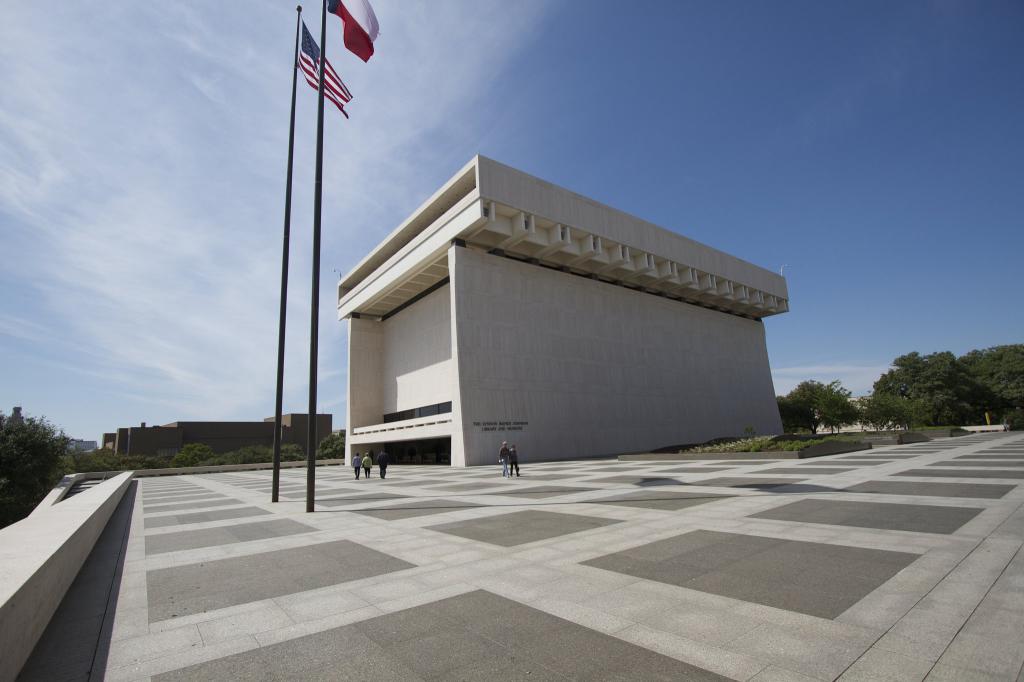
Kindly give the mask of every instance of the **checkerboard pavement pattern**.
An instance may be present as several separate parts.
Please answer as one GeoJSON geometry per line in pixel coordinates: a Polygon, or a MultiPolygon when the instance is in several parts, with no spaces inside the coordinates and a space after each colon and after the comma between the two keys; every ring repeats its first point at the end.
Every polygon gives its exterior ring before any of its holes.
{"type": "MultiPolygon", "coordinates": [[[[466,679],[1021,680],[1024,649],[1024,434],[975,435],[808,460],[648,462],[597,461],[523,465],[521,479],[502,479],[499,470],[391,466],[387,479],[354,480],[348,467],[318,468],[316,514],[304,514],[305,470],[282,470],[282,502],[271,505],[269,470],[138,479],[119,511],[123,558],[116,572],[93,672],[109,680],[256,679],[466,679]]],[[[54,679],[52,653],[85,637],[57,617],[22,675],[26,679],[54,679]]],[[[91,589],[103,581],[91,581],[69,591],[91,589]]]]}

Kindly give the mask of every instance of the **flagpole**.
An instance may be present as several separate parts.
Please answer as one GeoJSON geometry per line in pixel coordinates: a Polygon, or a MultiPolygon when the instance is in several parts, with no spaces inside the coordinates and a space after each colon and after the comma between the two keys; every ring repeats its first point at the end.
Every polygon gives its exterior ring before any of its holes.
{"type": "Polygon", "coordinates": [[[295,119],[297,73],[298,69],[298,52],[302,5],[296,7],[297,15],[295,48],[293,54],[293,76],[289,136],[285,207],[283,235],[281,289],[280,300],[275,412],[273,448],[272,503],[279,502],[279,496],[282,429],[282,414],[286,318],[291,207],[295,119]]]}
{"type": "Polygon", "coordinates": [[[318,313],[319,305],[322,194],[323,162],[324,88],[324,79],[326,56],[326,26],[327,0],[322,0],[322,12],[318,93],[316,162],[314,190],[315,194],[314,209],[310,344],[309,395],[307,449],[307,470],[306,513],[314,512],[315,490],[315,456],[318,443],[316,418],[317,412],[318,313]]]}

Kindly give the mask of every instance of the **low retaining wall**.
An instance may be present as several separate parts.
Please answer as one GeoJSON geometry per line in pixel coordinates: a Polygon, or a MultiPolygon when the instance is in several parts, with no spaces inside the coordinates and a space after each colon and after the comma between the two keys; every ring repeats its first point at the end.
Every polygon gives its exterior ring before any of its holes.
{"type": "Polygon", "coordinates": [[[746,452],[708,453],[643,453],[628,455],[620,455],[617,459],[621,461],[685,461],[708,460],[803,459],[872,449],[872,444],[859,442],[828,442],[812,446],[800,451],[768,451],[746,452]]]}
{"type": "Polygon", "coordinates": [[[68,500],[61,500],[77,479],[69,477],[26,518],[0,530],[0,682],[14,681],[92,549],[131,482],[133,471],[123,472],[68,500]]]}
{"type": "Polygon", "coordinates": [[[872,449],[872,444],[863,442],[853,442],[831,441],[813,445],[803,450],[798,451],[798,458],[803,459],[868,450],[872,449]]]}
{"type": "Polygon", "coordinates": [[[935,429],[923,428],[920,433],[931,439],[951,438],[969,435],[971,433],[961,428],[945,429],[935,429]]]}
{"type": "MultiPolygon", "coordinates": [[[[219,465],[134,470],[134,478],[157,476],[243,471],[273,469],[272,463],[255,463],[251,464],[219,465]]],[[[84,474],[74,474],[74,476],[82,476],[84,481],[99,478],[109,478],[124,472],[116,471],[106,471],[104,472],[91,472],[84,474]]],[[[316,467],[344,465],[344,459],[330,459],[316,461],[316,467]]],[[[296,468],[306,468],[306,461],[280,462],[281,469],[296,468]]]]}
{"type": "Polygon", "coordinates": [[[927,442],[931,439],[923,433],[915,432],[905,432],[899,434],[897,437],[897,444],[902,445],[916,443],[927,442]]]}

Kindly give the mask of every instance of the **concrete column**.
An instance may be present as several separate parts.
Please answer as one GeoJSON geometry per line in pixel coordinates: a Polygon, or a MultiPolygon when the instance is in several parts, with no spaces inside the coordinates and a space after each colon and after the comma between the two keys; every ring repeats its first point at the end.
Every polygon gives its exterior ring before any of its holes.
{"type": "Polygon", "coordinates": [[[466,467],[466,460],[464,430],[462,420],[462,396],[460,375],[459,354],[460,340],[458,318],[457,293],[459,284],[458,271],[458,257],[463,248],[453,245],[448,249],[448,261],[450,281],[449,289],[451,309],[451,318],[452,370],[451,374],[452,388],[452,424],[451,447],[451,467],[466,467]]]}

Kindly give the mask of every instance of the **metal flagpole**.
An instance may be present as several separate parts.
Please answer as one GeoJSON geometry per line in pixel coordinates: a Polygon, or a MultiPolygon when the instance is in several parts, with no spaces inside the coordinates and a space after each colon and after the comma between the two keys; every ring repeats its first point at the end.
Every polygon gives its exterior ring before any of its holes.
{"type": "Polygon", "coordinates": [[[318,105],[314,216],[310,338],[309,399],[307,445],[307,470],[306,513],[314,512],[315,488],[315,456],[318,443],[316,418],[317,396],[318,317],[319,301],[322,187],[323,167],[324,80],[324,65],[326,61],[326,26],[327,0],[322,1],[322,15],[318,93],[318,105]]]}
{"type": "Polygon", "coordinates": [[[279,502],[280,465],[281,459],[283,385],[284,371],[287,290],[288,280],[290,227],[295,123],[296,89],[298,66],[299,37],[301,26],[301,13],[302,9],[301,5],[296,7],[297,15],[295,49],[293,53],[293,75],[288,153],[288,166],[286,180],[286,191],[283,236],[282,264],[277,369],[277,376],[273,448],[272,503],[279,502]]]}

